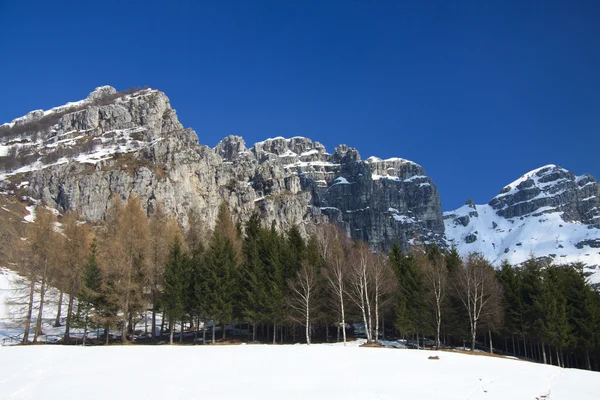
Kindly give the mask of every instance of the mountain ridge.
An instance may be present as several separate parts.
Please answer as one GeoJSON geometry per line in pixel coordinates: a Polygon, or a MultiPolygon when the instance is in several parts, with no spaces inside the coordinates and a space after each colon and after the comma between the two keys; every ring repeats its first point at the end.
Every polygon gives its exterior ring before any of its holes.
{"type": "Polygon", "coordinates": [[[51,112],[33,112],[4,125],[0,133],[0,170],[0,189],[41,200],[62,211],[72,208],[88,220],[101,220],[107,211],[110,195],[117,194],[125,198],[132,194],[138,195],[149,213],[159,202],[185,226],[190,211],[195,210],[209,227],[214,224],[218,204],[223,201],[243,220],[255,211],[282,230],[296,224],[304,234],[309,233],[320,222],[338,222],[352,238],[368,241],[374,248],[389,249],[395,239],[407,246],[410,240],[444,245],[441,205],[436,187],[419,164],[400,158],[381,159],[374,156],[362,161],[358,150],[339,144],[331,154],[319,143],[303,137],[266,139],[248,148],[241,137],[230,135],[212,148],[200,144],[195,131],[183,127],[164,92],[148,89],[121,94],[106,86],[91,100],[73,103],[73,107],[54,107],[51,112]],[[44,124],[38,122],[49,115],[55,118],[44,124]]]}
{"type": "Polygon", "coordinates": [[[168,97],[161,91],[147,88],[120,92],[109,86],[99,86],[84,99],[47,110],[35,110],[0,126],[0,192],[41,200],[62,211],[73,209],[89,220],[103,219],[112,194],[125,198],[133,194],[139,195],[146,210],[150,212],[160,203],[185,226],[190,210],[198,212],[203,223],[213,227],[218,204],[223,201],[243,220],[255,211],[282,230],[296,224],[307,235],[320,222],[337,222],[353,238],[368,241],[374,249],[387,250],[396,239],[405,249],[417,243],[457,246],[462,255],[479,250],[497,266],[503,258],[518,264],[532,254],[557,262],[583,261],[593,273],[600,264],[600,186],[595,178],[588,174],[578,176],[552,163],[532,170],[505,186],[486,205],[469,202],[456,210],[442,213],[441,201],[435,185],[422,166],[412,161],[397,157],[383,159],[373,156],[363,160],[357,149],[341,144],[330,153],[321,143],[301,136],[268,138],[247,147],[243,138],[230,134],[212,148],[199,143],[198,134],[180,123],[168,97]],[[553,239],[548,239],[548,231],[553,231],[553,239]]]}

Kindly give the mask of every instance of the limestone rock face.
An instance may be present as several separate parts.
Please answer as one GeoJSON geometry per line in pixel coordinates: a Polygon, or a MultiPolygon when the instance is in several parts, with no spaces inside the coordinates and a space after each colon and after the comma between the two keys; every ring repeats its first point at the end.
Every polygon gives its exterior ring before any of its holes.
{"type": "Polygon", "coordinates": [[[199,144],[195,132],[182,126],[166,95],[159,91],[150,89],[118,94],[112,87],[99,87],[84,100],[47,111],[37,111],[0,127],[0,163],[0,190],[41,200],[62,211],[75,210],[88,220],[101,220],[106,214],[111,196],[116,194],[124,198],[137,194],[149,213],[159,202],[185,226],[189,211],[194,210],[209,228],[213,228],[219,203],[225,201],[233,213],[243,221],[256,211],[269,226],[273,221],[278,228],[285,229],[296,223],[303,234],[309,234],[321,222],[333,221],[340,224],[352,238],[368,241],[373,248],[388,250],[396,240],[404,247],[417,242],[444,244],[444,227],[438,190],[421,166],[413,162],[398,158],[383,160],[374,156],[362,161],[358,150],[340,144],[331,155],[322,144],[303,137],[267,139],[248,148],[240,136],[228,136],[213,149],[199,144]],[[15,157],[8,163],[8,154],[15,157]]]}

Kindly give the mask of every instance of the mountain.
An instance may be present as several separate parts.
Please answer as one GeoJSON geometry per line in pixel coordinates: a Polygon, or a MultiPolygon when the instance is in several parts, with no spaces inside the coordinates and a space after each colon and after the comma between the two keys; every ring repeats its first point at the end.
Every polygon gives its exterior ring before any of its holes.
{"type": "Polygon", "coordinates": [[[419,164],[401,158],[381,159],[372,157],[362,160],[356,149],[341,144],[331,154],[319,143],[303,137],[267,139],[248,148],[240,136],[228,136],[213,149],[198,143],[196,132],[182,126],[167,96],[158,90],[147,89],[118,92],[110,86],[103,86],[93,91],[86,99],[45,111],[35,110],[0,127],[0,193],[31,202],[40,200],[60,211],[75,210],[88,220],[101,220],[105,215],[112,195],[117,194],[125,198],[133,194],[138,195],[149,213],[159,202],[185,226],[188,220],[188,213],[193,210],[208,227],[214,226],[218,205],[224,200],[233,213],[243,221],[257,211],[266,223],[285,229],[295,223],[304,234],[311,232],[319,222],[336,221],[354,238],[367,241],[376,249],[387,250],[396,239],[405,247],[414,241],[444,245],[444,225],[439,194],[433,182],[419,164]]]}
{"type": "Polygon", "coordinates": [[[555,165],[547,165],[529,172],[505,187],[488,204],[477,205],[470,201],[457,210],[444,213],[445,231],[449,244],[456,246],[460,254],[464,255],[474,251],[483,253],[496,267],[505,259],[514,264],[522,263],[532,255],[557,263],[581,262],[586,265],[586,273],[591,276],[591,282],[600,284],[600,185],[596,179],[590,175],[575,176],[572,172],[555,165]]]}

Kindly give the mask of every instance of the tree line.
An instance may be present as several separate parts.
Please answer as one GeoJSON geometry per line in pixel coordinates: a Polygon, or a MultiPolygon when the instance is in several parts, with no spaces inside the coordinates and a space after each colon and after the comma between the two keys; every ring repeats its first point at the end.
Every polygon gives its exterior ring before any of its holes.
{"type": "Polygon", "coordinates": [[[37,206],[35,222],[23,226],[25,230],[13,244],[13,261],[22,274],[25,310],[23,343],[39,340],[47,288],[54,287],[59,291],[56,325],[61,323],[61,314],[66,316],[64,342],[69,342],[72,326],[102,330],[107,344],[110,330],[120,332],[120,341],[135,341],[135,328],[147,311],[151,313],[150,335],[156,339],[167,331],[173,344],[177,328],[182,342],[183,331],[209,333],[214,344],[219,323],[221,339],[227,339],[227,324],[245,322],[252,339],[276,343],[317,340],[346,342],[348,332],[364,335],[370,344],[389,337],[402,338],[414,346],[459,346],[483,349],[563,366],[597,369],[600,353],[600,295],[587,281],[581,265],[548,266],[533,257],[521,266],[513,266],[505,262],[496,270],[480,253],[461,258],[455,248],[443,250],[433,246],[415,246],[405,253],[397,242],[388,254],[373,252],[367,244],[351,240],[336,225],[322,224],[306,239],[295,225],[283,232],[265,224],[256,213],[244,223],[235,222],[225,203],[220,205],[215,228],[209,233],[195,213],[188,214],[188,229],[183,232],[175,219],[166,215],[159,205],[148,216],[134,195],[126,201],[114,196],[104,222],[94,228],[67,212],[58,225],[56,215],[43,206],[37,206]],[[67,310],[60,309],[65,295],[67,310]]]}

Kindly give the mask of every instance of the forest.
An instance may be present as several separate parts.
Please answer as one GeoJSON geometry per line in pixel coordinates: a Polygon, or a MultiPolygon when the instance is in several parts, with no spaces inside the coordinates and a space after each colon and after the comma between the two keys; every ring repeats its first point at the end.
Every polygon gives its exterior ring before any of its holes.
{"type": "Polygon", "coordinates": [[[224,203],[219,206],[215,229],[209,230],[194,213],[189,213],[186,231],[158,205],[148,215],[135,195],[125,201],[115,195],[103,223],[84,223],[70,211],[59,217],[55,211],[38,204],[33,222],[16,226],[9,252],[11,267],[20,273],[18,302],[23,310],[23,344],[39,342],[45,305],[51,300],[57,303],[56,325],[64,324],[63,344],[73,343],[71,329],[84,329],[83,341],[91,330],[103,332],[93,344],[144,342],[182,342],[186,331],[208,343],[226,342],[234,332],[226,328],[234,323],[244,327],[244,341],[276,343],[347,341],[349,337],[364,336],[370,346],[389,339],[405,339],[408,345],[418,347],[478,349],[560,366],[598,370],[600,358],[600,293],[586,281],[582,265],[549,265],[533,256],[518,267],[505,262],[496,270],[483,256],[475,253],[461,259],[455,248],[441,249],[434,246],[415,245],[406,253],[397,242],[388,254],[372,251],[367,244],[351,240],[337,225],[323,224],[305,239],[296,225],[282,233],[255,214],[241,224],[224,203]],[[48,299],[49,288],[57,288],[58,299],[48,299]],[[136,328],[145,321],[145,329],[136,328]]]}

